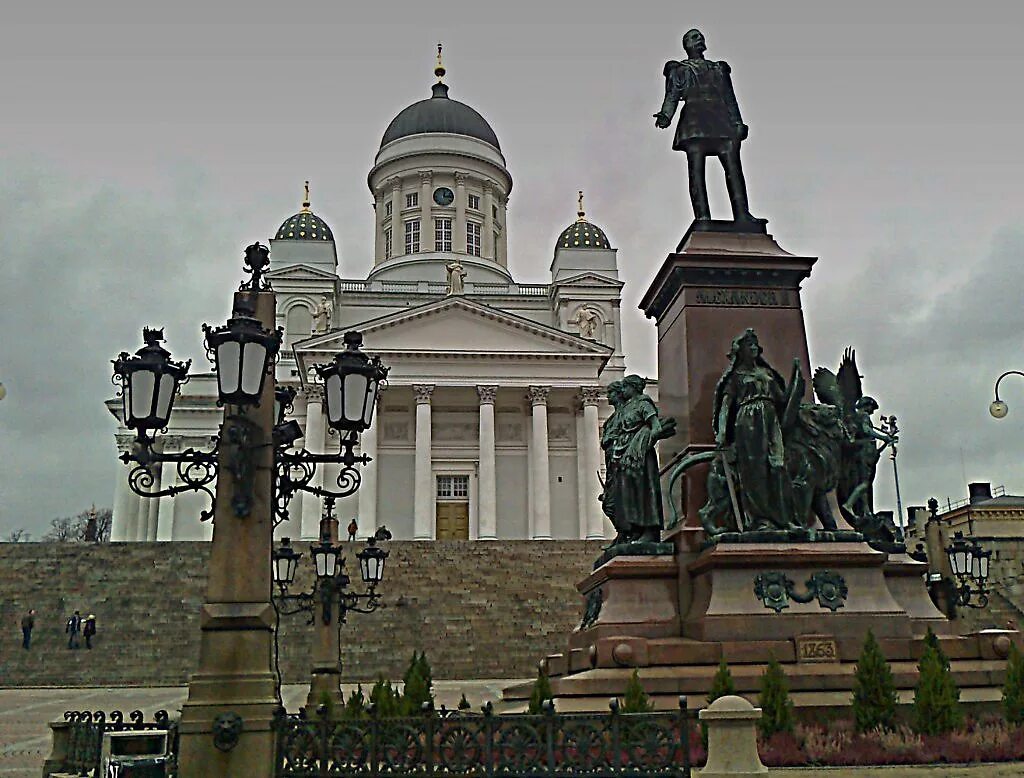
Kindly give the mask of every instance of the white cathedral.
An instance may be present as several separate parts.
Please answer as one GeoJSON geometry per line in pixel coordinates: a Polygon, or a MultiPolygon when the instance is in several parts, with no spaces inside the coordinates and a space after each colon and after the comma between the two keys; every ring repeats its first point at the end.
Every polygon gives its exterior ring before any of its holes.
{"type": "MultiPolygon", "coordinates": [[[[285,220],[272,239],[269,279],[277,295],[277,316],[286,333],[276,381],[298,389],[294,412],[306,435],[298,444],[314,452],[337,450],[337,440],[326,434],[322,389],[308,380],[311,365],[332,361],[349,329],[362,332],[365,352],[378,355],[390,368],[389,385],[381,397],[373,426],[361,437],[361,450],[374,460],[362,468],[362,488],[336,507],[342,528],[355,518],[362,537],[385,524],[396,539],[600,539],[612,531],[598,504],[601,474],[600,423],[611,413],[602,388],[625,374],[620,322],[620,288],[616,254],[603,230],[584,218],[581,194],[578,217],[556,238],[548,283],[517,283],[509,269],[507,212],[512,180],[494,130],[476,110],[449,97],[439,60],[431,96],[405,108],[389,123],[367,180],[374,199],[375,252],[367,278],[341,278],[333,232],[310,208],[308,189],[300,211],[285,220]]],[[[112,527],[113,541],[201,540],[212,538],[212,524],[198,521],[210,498],[193,492],[162,498],[140,498],[127,487],[126,468],[119,468],[112,527]]],[[[221,419],[213,373],[194,375],[177,400],[167,433],[160,438],[165,451],[209,447],[221,419]]],[[[276,535],[307,539],[316,538],[323,505],[319,497],[299,492],[276,535]]],[[[167,463],[152,474],[161,488],[174,484],[177,467],[167,463]]],[[[133,435],[121,424],[115,439],[123,452],[133,435]]],[[[111,399],[107,407],[119,418],[120,403],[111,399]]],[[[333,479],[330,467],[316,478],[333,479]]]]}

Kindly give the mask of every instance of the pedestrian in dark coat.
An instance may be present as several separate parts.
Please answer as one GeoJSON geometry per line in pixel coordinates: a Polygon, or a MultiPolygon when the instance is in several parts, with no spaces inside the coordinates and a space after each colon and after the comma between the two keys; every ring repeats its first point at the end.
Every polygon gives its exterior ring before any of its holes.
{"type": "Polygon", "coordinates": [[[34,627],[35,615],[36,611],[34,609],[30,609],[21,619],[21,627],[23,635],[23,647],[26,651],[30,648],[31,634],[34,627]]]}
{"type": "Polygon", "coordinates": [[[68,649],[79,649],[79,635],[81,631],[82,621],[79,611],[76,610],[71,618],[69,618],[66,625],[66,632],[69,636],[68,643],[68,649]]]}
{"type": "Polygon", "coordinates": [[[84,623],[83,634],[86,644],[86,648],[91,650],[92,647],[91,642],[96,633],[96,618],[94,614],[89,614],[84,623]]]}

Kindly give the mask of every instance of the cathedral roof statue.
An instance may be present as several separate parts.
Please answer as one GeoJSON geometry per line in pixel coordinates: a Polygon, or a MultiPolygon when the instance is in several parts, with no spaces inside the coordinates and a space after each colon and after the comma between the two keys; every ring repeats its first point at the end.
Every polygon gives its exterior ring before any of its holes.
{"type": "Polygon", "coordinates": [[[578,208],[576,221],[569,225],[559,236],[556,243],[556,250],[560,248],[596,249],[610,249],[610,243],[606,234],[601,228],[585,219],[585,213],[583,209],[583,193],[581,189],[578,194],[578,208]]]}
{"type": "Polygon", "coordinates": [[[466,104],[448,98],[448,86],[441,80],[446,72],[441,62],[441,47],[439,43],[437,65],[434,72],[439,80],[433,85],[431,98],[416,102],[402,110],[392,121],[384,133],[381,143],[382,148],[392,142],[405,137],[427,133],[445,133],[469,136],[489,144],[500,151],[500,146],[495,132],[481,114],[466,104]]]}
{"type": "Polygon", "coordinates": [[[327,224],[310,210],[309,181],[305,181],[305,194],[301,210],[283,222],[275,235],[275,240],[289,240],[334,241],[333,233],[327,224]]]}

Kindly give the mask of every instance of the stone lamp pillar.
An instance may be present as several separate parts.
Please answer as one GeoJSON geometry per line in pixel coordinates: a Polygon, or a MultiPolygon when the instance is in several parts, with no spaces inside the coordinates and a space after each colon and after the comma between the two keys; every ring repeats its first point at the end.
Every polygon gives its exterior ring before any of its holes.
{"type": "Polygon", "coordinates": [[[708,754],[705,768],[698,774],[700,778],[726,778],[730,776],[768,776],[768,770],[761,761],[757,749],[756,726],[761,717],[762,709],[753,707],[745,698],[729,695],[719,698],[699,712],[699,720],[708,726],[708,754]]]}
{"type": "MultiPolygon", "coordinates": [[[[341,666],[340,655],[339,625],[335,620],[337,616],[335,603],[330,624],[323,620],[324,584],[319,585],[314,605],[315,631],[313,636],[311,681],[306,703],[306,711],[315,711],[320,704],[327,703],[332,706],[335,712],[340,712],[344,702],[340,686],[341,666]]],[[[339,523],[332,511],[329,516],[326,512],[320,523],[320,539],[337,546],[339,538],[339,523]]]]}
{"type": "MultiPolygon", "coordinates": [[[[273,448],[269,444],[274,420],[274,380],[268,376],[259,406],[244,409],[253,445],[252,505],[248,516],[238,517],[232,504],[236,486],[232,460],[240,452],[225,434],[220,445],[214,524],[206,598],[200,614],[201,636],[198,669],[190,676],[187,702],[183,705],[180,723],[179,778],[273,778],[275,734],[272,728],[273,713],[279,706],[272,661],[274,611],[271,602],[271,573],[273,448]]],[[[255,294],[255,315],[267,330],[275,327],[275,297],[272,291],[255,294]]],[[[225,407],[225,426],[241,411],[237,406],[225,407]]],[[[250,292],[237,292],[235,297],[236,307],[240,296],[250,298],[250,292]]]]}

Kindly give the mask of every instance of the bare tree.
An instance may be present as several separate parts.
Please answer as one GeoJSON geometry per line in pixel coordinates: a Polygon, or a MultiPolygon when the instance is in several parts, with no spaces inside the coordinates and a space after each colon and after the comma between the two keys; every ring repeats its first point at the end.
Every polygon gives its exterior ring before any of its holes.
{"type": "Polygon", "coordinates": [[[108,508],[100,509],[92,508],[81,512],[73,517],[63,517],[52,520],[50,529],[43,537],[43,541],[56,542],[109,542],[112,519],[112,510],[108,508]]]}
{"type": "Polygon", "coordinates": [[[23,528],[13,530],[4,537],[3,542],[16,543],[29,541],[32,534],[23,528]]]}

